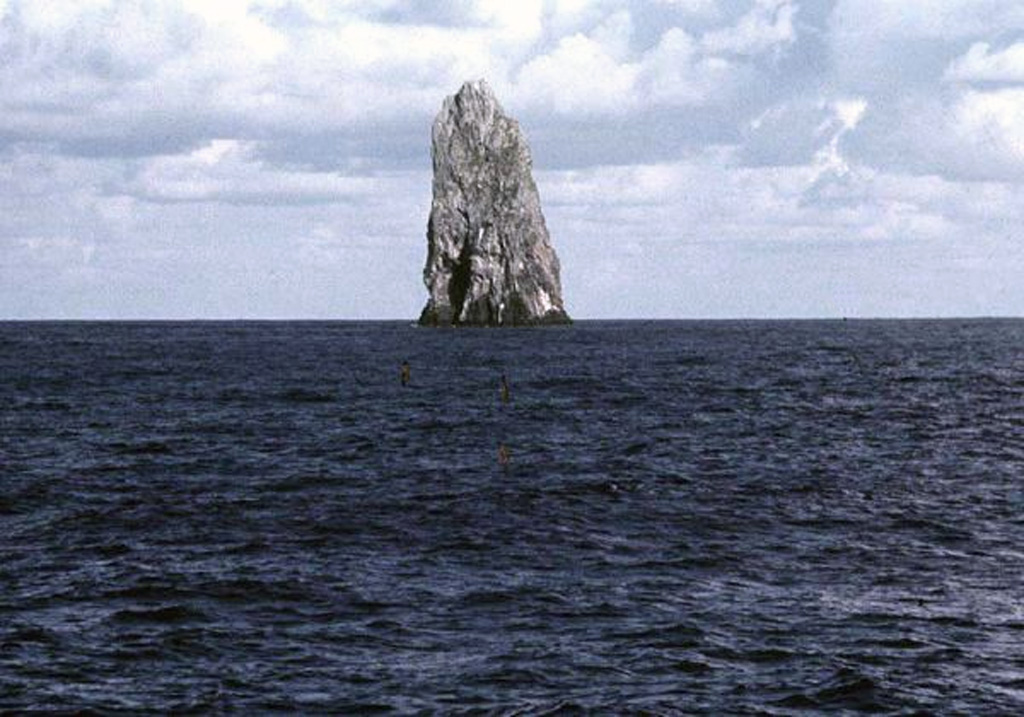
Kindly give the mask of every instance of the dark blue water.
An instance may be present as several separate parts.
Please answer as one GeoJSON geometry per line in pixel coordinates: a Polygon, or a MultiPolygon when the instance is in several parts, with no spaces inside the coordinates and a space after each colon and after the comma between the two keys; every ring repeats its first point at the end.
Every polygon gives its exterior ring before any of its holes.
{"type": "Polygon", "coordinates": [[[587,323],[551,330],[423,330],[396,323],[0,324],[0,709],[172,711],[580,711],[792,714],[803,710],[1020,714],[1024,699],[1024,321],[587,323]],[[503,370],[511,383],[511,402],[502,404],[498,384],[503,370]],[[398,382],[403,358],[412,366],[411,386],[398,382]],[[497,460],[501,442],[512,455],[507,466],[497,460]]]}

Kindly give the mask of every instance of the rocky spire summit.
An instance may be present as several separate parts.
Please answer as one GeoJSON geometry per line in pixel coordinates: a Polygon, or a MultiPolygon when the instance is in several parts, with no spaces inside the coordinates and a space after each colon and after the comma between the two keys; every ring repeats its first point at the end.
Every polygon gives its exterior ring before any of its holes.
{"type": "Polygon", "coordinates": [[[419,318],[420,324],[432,326],[505,326],[570,323],[561,295],[559,261],[551,245],[532,174],[529,148],[517,122],[506,115],[485,80],[465,83],[455,95],[446,98],[432,128],[433,196],[427,232],[428,250],[424,278],[430,297],[419,318]]]}

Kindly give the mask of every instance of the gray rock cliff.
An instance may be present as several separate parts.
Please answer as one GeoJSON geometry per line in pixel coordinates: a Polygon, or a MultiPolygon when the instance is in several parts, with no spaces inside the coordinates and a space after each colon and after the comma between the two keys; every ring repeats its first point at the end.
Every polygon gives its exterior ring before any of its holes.
{"type": "Polygon", "coordinates": [[[430,295],[418,321],[423,326],[512,326],[571,323],[562,303],[559,262],[551,243],[541,209],[538,191],[532,177],[530,151],[517,122],[506,115],[488,85],[483,80],[465,83],[455,95],[446,98],[432,128],[433,196],[427,232],[428,252],[423,278],[430,295]]]}

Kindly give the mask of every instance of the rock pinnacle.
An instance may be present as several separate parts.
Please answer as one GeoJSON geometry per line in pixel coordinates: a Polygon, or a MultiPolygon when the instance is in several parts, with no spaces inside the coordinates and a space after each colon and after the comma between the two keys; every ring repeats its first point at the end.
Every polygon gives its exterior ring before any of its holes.
{"type": "Polygon", "coordinates": [[[485,80],[465,83],[457,93],[446,98],[432,128],[433,196],[427,232],[428,252],[423,278],[430,295],[418,321],[423,326],[512,326],[570,323],[561,295],[560,265],[549,238],[532,172],[530,151],[518,123],[506,115],[485,80]]]}

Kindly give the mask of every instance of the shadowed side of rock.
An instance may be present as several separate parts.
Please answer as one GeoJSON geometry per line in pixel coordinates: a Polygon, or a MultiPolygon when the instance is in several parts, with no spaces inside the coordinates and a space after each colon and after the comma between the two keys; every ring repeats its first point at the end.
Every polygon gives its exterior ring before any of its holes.
{"type": "Polygon", "coordinates": [[[427,233],[428,254],[423,278],[430,294],[419,324],[431,326],[514,326],[570,323],[561,295],[560,266],[549,237],[532,174],[530,151],[517,122],[506,116],[487,84],[483,80],[464,84],[457,94],[446,98],[432,129],[433,197],[427,233]]]}

